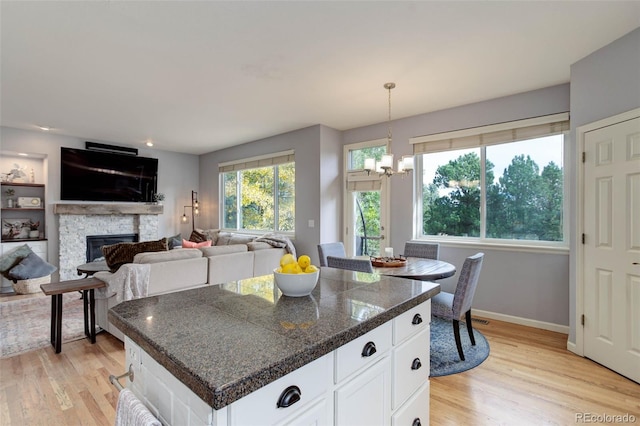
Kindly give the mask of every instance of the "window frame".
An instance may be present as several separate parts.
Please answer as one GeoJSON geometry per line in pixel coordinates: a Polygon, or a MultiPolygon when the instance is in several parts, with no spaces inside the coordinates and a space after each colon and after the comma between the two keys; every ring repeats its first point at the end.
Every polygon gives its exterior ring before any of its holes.
{"type": "MultiPolygon", "coordinates": [[[[295,237],[295,221],[293,231],[282,231],[278,230],[279,222],[279,202],[278,197],[279,167],[284,165],[293,164],[295,169],[295,155],[293,150],[291,150],[272,154],[254,157],[223,163],[219,163],[218,180],[219,188],[218,192],[219,220],[219,228],[224,231],[250,235],[261,235],[268,232],[276,233],[290,237],[295,237]],[[272,167],[274,180],[273,185],[274,190],[272,191],[274,215],[274,229],[256,230],[250,229],[238,228],[242,218],[241,193],[242,180],[241,173],[245,171],[264,168],[272,167]],[[236,228],[225,227],[224,213],[225,209],[225,175],[232,172],[236,174],[236,228]],[[288,157],[290,160],[283,160],[283,157],[288,157]]],[[[294,210],[295,208],[295,185],[294,187],[294,210]]]]}
{"type": "MultiPolygon", "coordinates": [[[[569,130],[554,133],[563,135],[563,202],[562,241],[519,240],[513,239],[487,238],[486,233],[487,224],[486,197],[486,147],[502,145],[520,141],[514,140],[494,144],[463,147],[451,147],[447,149],[439,149],[438,152],[451,151],[467,148],[478,148],[480,152],[481,177],[480,188],[481,192],[480,207],[480,237],[472,237],[429,235],[423,234],[422,223],[424,210],[422,194],[423,190],[422,181],[423,157],[431,152],[422,152],[414,154],[415,167],[416,171],[413,175],[414,199],[414,211],[413,238],[417,240],[442,243],[451,247],[484,248],[489,247],[501,250],[512,250],[549,253],[568,253],[570,242],[570,232],[571,224],[569,220],[570,200],[569,183],[571,168],[569,156],[570,136],[569,130]]],[[[442,134],[442,136],[456,133],[466,135],[481,134],[487,126],[442,134]]],[[[435,140],[441,135],[431,135],[433,136],[412,138],[411,143],[422,143],[427,139],[435,140]]],[[[515,128],[523,120],[510,123],[501,123],[500,128],[513,124],[515,128]]],[[[546,137],[542,135],[530,139],[546,137]]]]}

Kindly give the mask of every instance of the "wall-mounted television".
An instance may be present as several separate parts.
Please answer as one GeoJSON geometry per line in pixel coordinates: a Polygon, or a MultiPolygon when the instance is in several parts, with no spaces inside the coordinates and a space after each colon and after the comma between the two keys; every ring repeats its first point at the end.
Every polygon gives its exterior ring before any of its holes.
{"type": "Polygon", "coordinates": [[[139,202],[151,202],[157,190],[157,182],[158,160],[154,158],[143,157],[132,155],[61,147],[61,200],[90,201],[139,202]]]}

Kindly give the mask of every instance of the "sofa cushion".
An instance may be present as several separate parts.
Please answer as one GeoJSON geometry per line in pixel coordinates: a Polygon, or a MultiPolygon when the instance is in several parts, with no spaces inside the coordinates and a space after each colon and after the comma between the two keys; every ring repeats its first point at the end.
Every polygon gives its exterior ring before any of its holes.
{"type": "Polygon", "coordinates": [[[26,243],[9,251],[0,256],[0,272],[5,278],[9,278],[8,273],[11,269],[23,259],[33,252],[30,247],[26,243]]]}
{"type": "Polygon", "coordinates": [[[56,267],[46,262],[35,253],[31,252],[16,265],[8,271],[8,276],[14,280],[25,280],[44,277],[49,275],[56,271],[56,267]]]}
{"type": "Polygon", "coordinates": [[[196,248],[209,247],[212,245],[212,241],[208,240],[200,242],[193,242],[185,240],[183,240],[182,245],[183,248],[196,248]]]}
{"type": "Polygon", "coordinates": [[[245,245],[250,242],[252,242],[256,237],[254,236],[224,232],[220,232],[218,235],[218,239],[216,243],[217,246],[230,245],[235,245],[240,244],[245,245]]]}
{"type": "Polygon", "coordinates": [[[235,253],[242,252],[247,252],[248,250],[247,245],[241,244],[236,245],[222,246],[216,246],[200,248],[200,249],[205,257],[209,257],[219,255],[235,253]]]}
{"type": "Polygon", "coordinates": [[[116,271],[121,265],[128,263],[132,263],[136,254],[146,252],[168,251],[167,238],[162,238],[161,240],[140,242],[126,242],[103,246],[102,251],[108,266],[112,272],[116,271]]]}
{"type": "Polygon", "coordinates": [[[168,251],[138,253],[134,257],[133,263],[145,264],[174,261],[179,260],[202,257],[203,255],[201,251],[197,249],[187,248],[181,248],[168,251]]]}
{"type": "Polygon", "coordinates": [[[253,251],[273,248],[274,247],[270,244],[265,242],[259,242],[253,241],[246,244],[248,248],[249,251],[253,251]]]}

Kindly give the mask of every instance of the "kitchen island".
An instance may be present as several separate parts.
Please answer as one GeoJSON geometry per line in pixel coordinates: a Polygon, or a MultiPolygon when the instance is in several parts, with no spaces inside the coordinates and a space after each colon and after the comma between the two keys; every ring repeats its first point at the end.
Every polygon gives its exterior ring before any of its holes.
{"type": "Polygon", "coordinates": [[[165,424],[259,425],[266,424],[392,424],[428,424],[429,391],[428,387],[430,299],[440,291],[439,284],[322,267],[318,284],[310,296],[299,298],[282,297],[271,275],[124,302],[109,310],[109,320],[124,333],[127,365],[132,365],[135,376],[129,386],[165,424]]]}

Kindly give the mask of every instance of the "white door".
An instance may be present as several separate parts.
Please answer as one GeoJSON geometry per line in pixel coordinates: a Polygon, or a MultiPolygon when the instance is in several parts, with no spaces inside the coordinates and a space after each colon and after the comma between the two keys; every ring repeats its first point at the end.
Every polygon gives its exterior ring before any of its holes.
{"type": "Polygon", "coordinates": [[[589,358],[635,381],[640,382],[640,118],[636,118],[587,132],[584,136],[585,157],[584,170],[584,226],[585,234],[583,267],[584,287],[584,355],[589,358]]]}
{"type": "Polygon", "coordinates": [[[388,241],[387,208],[387,178],[381,178],[376,175],[356,181],[352,179],[347,183],[345,221],[345,248],[347,256],[379,256],[383,253],[388,241]]]}
{"type": "Polygon", "coordinates": [[[373,140],[344,146],[344,168],[346,188],[344,203],[344,231],[343,240],[347,256],[378,256],[384,253],[384,249],[390,245],[389,238],[389,208],[388,181],[389,177],[381,176],[376,172],[367,173],[363,168],[366,158],[380,159],[382,155],[388,152],[387,139],[373,140]]]}

